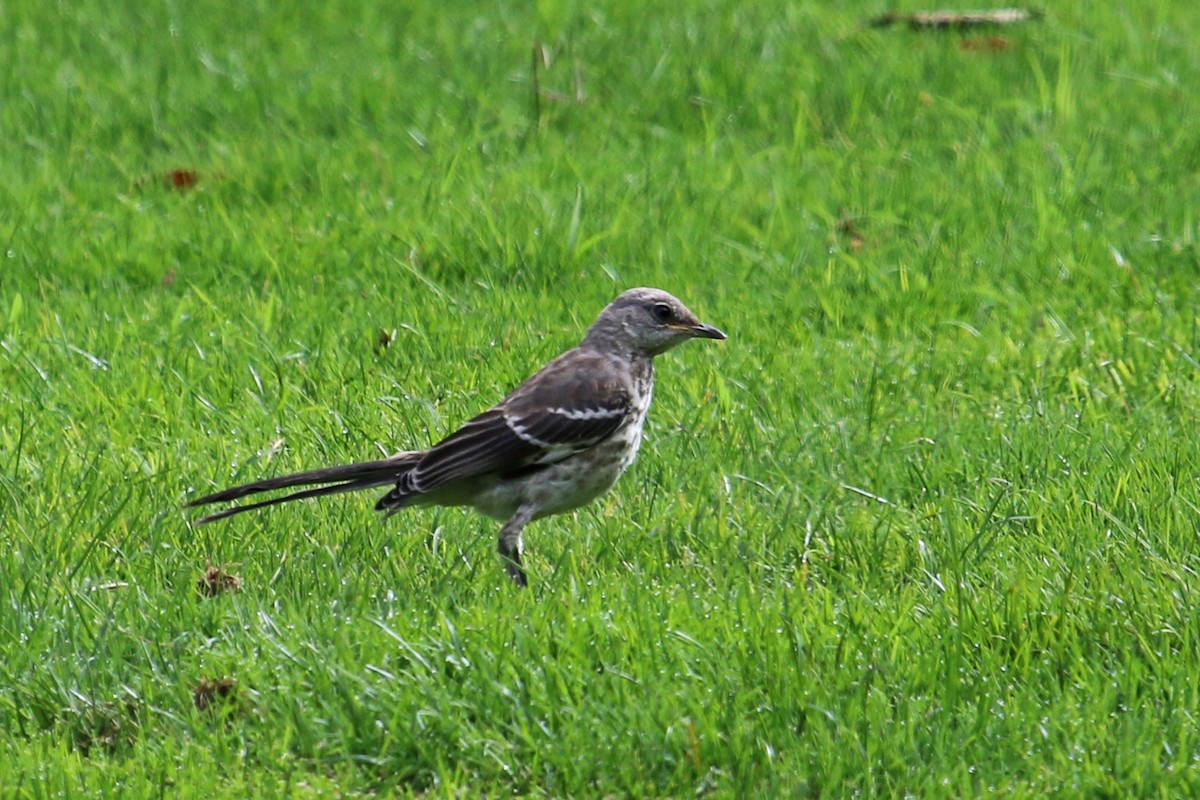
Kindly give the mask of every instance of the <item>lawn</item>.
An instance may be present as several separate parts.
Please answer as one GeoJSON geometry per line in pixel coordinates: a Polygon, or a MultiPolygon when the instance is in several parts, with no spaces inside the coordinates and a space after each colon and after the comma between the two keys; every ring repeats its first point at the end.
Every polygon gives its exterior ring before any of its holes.
{"type": "Polygon", "coordinates": [[[18,1],[0,6],[0,791],[4,797],[743,797],[1186,796],[1200,793],[1200,297],[1199,6],[1168,1],[1051,4],[1044,19],[977,33],[868,27],[880,4],[711,0],[707,2],[222,4],[18,1]],[[526,533],[529,591],[510,584],[495,552],[496,523],[462,510],[414,510],[383,520],[371,510],[377,495],[347,495],[195,527],[185,501],[231,483],[432,444],[573,343],[609,299],[633,285],[665,287],[730,336],[665,354],[642,455],[610,495],[575,514],[535,522],[526,533]]]}

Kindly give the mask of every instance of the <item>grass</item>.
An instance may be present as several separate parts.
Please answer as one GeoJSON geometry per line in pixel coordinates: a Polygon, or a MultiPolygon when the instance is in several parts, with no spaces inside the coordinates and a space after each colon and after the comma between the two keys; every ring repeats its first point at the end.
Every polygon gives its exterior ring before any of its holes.
{"type": "Polygon", "coordinates": [[[1004,30],[1006,48],[964,49],[961,35],[861,28],[882,6],[799,3],[546,3],[310,6],[19,2],[0,9],[0,259],[0,792],[6,796],[873,796],[1185,796],[1200,791],[1197,478],[1200,147],[1193,35],[1200,12],[1180,3],[1054,4],[1044,21],[1004,30]],[[536,523],[527,534],[532,590],[510,587],[494,553],[495,524],[461,511],[414,511],[381,523],[366,497],[339,498],[193,529],[180,503],[217,485],[433,442],[570,344],[606,301],[632,284],[667,287],[732,336],[665,356],[644,454],[612,495],[576,515],[536,523]],[[236,577],[240,589],[207,596],[196,589],[210,566],[236,577]],[[194,170],[195,186],[171,188],[169,170],[194,170]]]}

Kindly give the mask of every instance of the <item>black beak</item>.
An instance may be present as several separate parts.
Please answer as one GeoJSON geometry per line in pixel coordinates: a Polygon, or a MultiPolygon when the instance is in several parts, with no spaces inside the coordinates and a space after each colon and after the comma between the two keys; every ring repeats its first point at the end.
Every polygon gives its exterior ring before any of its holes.
{"type": "Polygon", "coordinates": [[[697,338],[705,338],[717,340],[723,340],[727,338],[726,334],[716,327],[702,323],[698,323],[690,328],[692,335],[697,338]]]}

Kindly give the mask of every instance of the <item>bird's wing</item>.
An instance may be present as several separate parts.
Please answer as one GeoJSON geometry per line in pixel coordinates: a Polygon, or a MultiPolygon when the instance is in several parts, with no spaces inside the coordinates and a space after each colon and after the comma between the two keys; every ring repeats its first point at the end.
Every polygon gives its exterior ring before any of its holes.
{"type": "Polygon", "coordinates": [[[467,422],[464,426],[428,451],[403,482],[411,485],[396,487],[406,494],[428,492],[454,481],[495,472],[502,473],[558,462],[600,443],[627,421],[633,409],[627,381],[603,359],[573,350],[553,362],[519,387],[497,406],[467,422]]]}

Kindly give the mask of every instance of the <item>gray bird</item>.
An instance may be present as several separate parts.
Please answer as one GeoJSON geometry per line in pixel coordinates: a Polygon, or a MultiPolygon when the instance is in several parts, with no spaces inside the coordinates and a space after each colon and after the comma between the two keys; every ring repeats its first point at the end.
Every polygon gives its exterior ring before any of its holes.
{"type": "Polygon", "coordinates": [[[315,487],[224,510],[197,520],[201,524],[265,506],[313,497],[394,485],[377,503],[375,509],[391,513],[412,505],[467,506],[503,522],[498,545],[510,576],[522,587],[528,584],[522,564],[523,530],[533,520],[575,509],[606,493],[636,458],[654,386],[653,358],[691,338],[726,339],[723,331],[702,322],[673,295],[650,287],[625,291],[603,310],[580,345],[555,358],[495,405],[428,450],[399,452],[389,458],[297,473],[231,488],[190,501],[188,507],[227,502],[258,493],[298,486],[315,487]]]}

